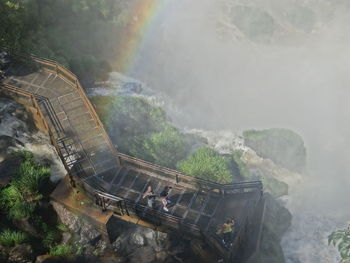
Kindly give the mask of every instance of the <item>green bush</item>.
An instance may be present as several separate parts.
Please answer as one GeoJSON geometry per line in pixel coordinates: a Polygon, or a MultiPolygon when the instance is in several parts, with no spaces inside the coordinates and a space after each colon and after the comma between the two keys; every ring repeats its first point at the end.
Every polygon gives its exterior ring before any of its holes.
{"type": "Polygon", "coordinates": [[[35,199],[39,199],[42,197],[39,194],[40,189],[46,179],[48,179],[50,175],[50,168],[46,167],[34,162],[33,160],[26,160],[20,164],[17,174],[16,178],[10,183],[15,186],[22,191],[22,194],[28,197],[30,196],[35,199]]]}
{"type": "Polygon", "coordinates": [[[4,229],[0,234],[0,244],[7,247],[12,247],[18,244],[20,244],[24,243],[28,241],[28,237],[25,233],[17,231],[13,231],[8,229],[4,229]]]}
{"type": "Polygon", "coordinates": [[[142,140],[138,148],[132,147],[131,150],[131,154],[137,157],[154,163],[163,166],[171,168],[175,168],[177,163],[181,160],[185,159],[190,149],[190,146],[187,141],[185,136],[181,134],[178,130],[171,126],[167,126],[164,130],[158,133],[154,133],[147,137],[142,140]]]}
{"type": "Polygon", "coordinates": [[[7,211],[7,217],[10,219],[19,219],[26,218],[32,215],[32,214],[35,209],[35,204],[26,201],[20,189],[19,190],[16,186],[10,185],[11,186],[5,188],[0,191],[0,207],[7,211]]]}
{"type": "Polygon", "coordinates": [[[49,253],[51,255],[68,255],[73,253],[73,251],[70,245],[66,244],[59,244],[50,248],[49,253]]]}
{"type": "Polygon", "coordinates": [[[49,168],[35,162],[33,158],[33,154],[27,151],[18,151],[13,153],[22,156],[23,160],[18,169],[16,176],[11,182],[9,186],[0,191],[0,207],[6,210],[8,218],[13,219],[18,219],[30,217],[33,213],[36,207],[35,200],[38,200],[42,198],[40,191],[45,181],[49,178],[50,172],[49,168]]]}
{"type": "Polygon", "coordinates": [[[188,175],[220,183],[232,183],[232,175],[229,169],[228,160],[212,149],[207,147],[202,147],[189,156],[189,158],[183,161],[179,162],[177,166],[178,170],[188,175]]]}

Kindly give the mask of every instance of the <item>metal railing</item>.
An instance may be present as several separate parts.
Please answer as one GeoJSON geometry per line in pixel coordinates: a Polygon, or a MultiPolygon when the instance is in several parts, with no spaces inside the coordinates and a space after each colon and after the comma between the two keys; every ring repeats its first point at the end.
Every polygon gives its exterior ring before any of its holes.
{"type": "MultiPolygon", "coordinates": [[[[76,76],[71,72],[56,62],[49,60],[31,56],[31,59],[43,69],[47,71],[58,75],[65,81],[76,88],[102,132],[108,144],[118,163],[130,169],[136,170],[157,177],[161,177],[180,185],[189,186],[196,189],[202,189],[219,194],[227,195],[244,193],[256,191],[261,196],[256,199],[249,200],[243,215],[238,223],[238,231],[235,235],[232,248],[228,250],[224,247],[220,238],[213,229],[206,234],[202,233],[214,242],[216,246],[220,246],[226,258],[233,260],[240,248],[240,244],[244,238],[244,233],[250,214],[255,208],[262,196],[262,185],[261,181],[242,182],[227,184],[221,184],[198,178],[186,175],[178,171],[156,165],[124,154],[118,152],[115,148],[105,130],[92,105],[86,96],[76,76]]],[[[164,225],[178,229],[183,229],[188,232],[197,233],[201,231],[198,226],[184,222],[183,218],[177,217],[161,211],[161,209],[154,209],[140,204],[132,200],[120,198],[110,194],[101,189],[101,191],[93,188],[83,181],[82,183],[89,194],[115,202],[123,202],[124,207],[129,214],[134,217],[150,221],[156,225],[164,225]]],[[[38,98],[34,95],[10,85],[0,83],[3,88],[8,91],[27,98],[31,105],[36,109],[36,113],[42,121],[44,126],[48,133],[52,144],[54,145],[69,175],[73,180],[73,175],[68,166],[53,133],[45,119],[38,102],[38,98]]],[[[57,116],[49,110],[48,113],[53,119],[57,116]]],[[[50,103],[44,98],[39,98],[47,103],[50,103]]]]}
{"type": "MultiPolygon", "coordinates": [[[[69,176],[71,180],[71,183],[74,184],[74,181],[71,173],[69,168],[64,160],[64,158],[56,139],[42,112],[36,97],[31,93],[21,90],[11,85],[0,83],[0,87],[4,90],[13,94],[16,94],[16,96],[20,96],[24,97],[27,102],[28,102],[27,105],[33,107],[36,111],[36,113],[43,125],[46,131],[49,136],[51,144],[54,146],[60,158],[63,162],[63,164],[68,173],[69,176]]],[[[48,101],[46,101],[46,103],[51,103],[48,101]]]]}
{"type": "Polygon", "coordinates": [[[118,156],[122,165],[135,170],[150,174],[156,176],[161,176],[170,180],[177,184],[185,184],[190,185],[196,188],[208,190],[216,192],[222,194],[226,194],[243,193],[258,190],[262,191],[262,182],[258,181],[240,182],[228,184],[221,184],[207,180],[195,177],[192,177],[175,170],[156,165],[140,159],[126,155],[127,154],[118,153],[118,156]]]}

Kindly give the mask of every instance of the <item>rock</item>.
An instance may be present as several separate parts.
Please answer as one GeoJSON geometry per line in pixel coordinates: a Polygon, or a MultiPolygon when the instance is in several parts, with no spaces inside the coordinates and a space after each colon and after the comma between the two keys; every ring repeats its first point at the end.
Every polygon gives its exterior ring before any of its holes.
{"type": "Polygon", "coordinates": [[[6,262],[8,256],[7,249],[1,245],[0,246],[0,262],[6,262]]]}
{"type": "Polygon", "coordinates": [[[34,257],[32,248],[27,244],[20,244],[22,245],[17,245],[9,251],[8,262],[13,263],[31,263],[34,257]]]}
{"type": "Polygon", "coordinates": [[[147,240],[154,240],[155,236],[155,231],[149,230],[151,231],[146,232],[144,235],[147,240]]]}
{"type": "Polygon", "coordinates": [[[141,246],[143,246],[145,243],[144,237],[141,234],[137,233],[133,233],[130,237],[130,243],[134,245],[141,246]]]}
{"type": "Polygon", "coordinates": [[[36,258],[36,259],[35,263],[83,263],[81,262],[88,263],[112,262],[114,263],[116,261],[107,261],[99,260],[99,258],[95,256],[91,255],[85,256],[87,255],[75,255],[61,256],[45,255],[41,255],[36,258]]]}
{"type": "Polygon", "coordinates": [[[292,217],[291,213],[269,194],[265,194],[266,206],[265,215],[262,232],[261,246],[260,251],[258,256],[259,260],[258,263],[285,263],[285,259],[284,254],[282,248],[280,244],[282,238],[285,233],[290,226],[292,217]]]}
{"type": "Polygon", "coordinates": [[[14,225],[19,229],[26,233],[28,233],[33,236],[38,238],[42,238],[45,236],[41,233],[31,224],[30,219],[30,218],[26,219],[23,219],[13,220],[14,225]]]}
{"type": "Polygon", "coordinates": [[[294,172],[301,172],[305,169],[306,163],[306,149],[303,141],[301,137],[297,134],[290,130],[284,129],[269,129],[265,130],[248,130],[243,132],[243,136],[245,140],[245,144],[256,152],[260,157],[271,159],[273,162],[294,172]]]}
{"type": "Polygon", "coordinates": [[[92,253],[92,254],[96,256],[100,256],[104,255],[105,252],[107,248],[107,243],[101,239],[95,244],[95,248],[92,253]]]}
{"type": "Polygon", "coordinates": [[[61,222],[65,224],[74,234],[74,239],[77,246],[83,248],[85,254],[93,254],[98,244],[100,244],[100,250],[103,252],[107,245],[101,242],[101,238],[102,236],[100,232],[92,225],[81,217],[73,213],[57,202],[51,201],[52,205],[56,212],[61,222]]]}
{"type": "Polygon", "coordinates": [[[156,260],[160,262],[164,262],[168,256],[169,256],[167,252],[163,251],[159,252],[158,251],[155,255],[156,260]]]}
{"type": "Polygon", "coordinates": [[[130,255],[127,257],[129,258],[131,263],[141,263],[139,262],[146,263],[150,263],[155,261],[156,260],[156,256],[153,249],[150,247],[142,247],[136,250],[130,255]]]}
{"type": "Polygon", "coordinates": [[[80,230],[79,220],[78,216],[75,215],[69,211],[62,205],[56,202],[52,201],[51,202],[51,203],[54,209],[59,217],[60,221],[65,224],[68,228],[74,232],[76,232],[80,230]]]}
{"type": "Polygon", "coordinates": [[[62,235],[62,241],[61,239],[62,243],[68,243],[68,242],[71,238],[72,237],[71,233],[67,232],[64,232],[62,235]]]}

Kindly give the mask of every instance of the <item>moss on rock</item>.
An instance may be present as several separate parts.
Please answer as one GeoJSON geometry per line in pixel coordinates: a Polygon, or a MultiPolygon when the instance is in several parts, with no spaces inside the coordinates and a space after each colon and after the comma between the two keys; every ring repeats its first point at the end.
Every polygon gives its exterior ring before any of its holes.
{"type": "Polygon", "coordinates": [[[301,172],[304,170],[306,163],[306,149],[303,141],[301,137],[293,131],[286,129],[272,128],[274,129],[258,130],[248,130],[243,132],[243,136],[245,140],[245,144],[254,150],[261,157],[270,159],[277,164],[290,170],[296,172],[301,172]]]}

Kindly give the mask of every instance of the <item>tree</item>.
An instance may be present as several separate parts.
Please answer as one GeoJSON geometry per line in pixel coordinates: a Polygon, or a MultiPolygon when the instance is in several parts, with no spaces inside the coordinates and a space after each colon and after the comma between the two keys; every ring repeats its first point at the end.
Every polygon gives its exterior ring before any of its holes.
{"type": "Polygon", "coordinates": [[[350,221],[347,229],[345,229],[336,231],[329,235],[328,240],[328,244],[331,244],[337,248],[340,254],[341,258],[341,259],[340,263],[350,263],[350,221]]]}
{"type": "Polygon", "coordinates": [[[185,160],[178,163],[177,168],[182,172],[188,175],[220,183],[232,183],[232,175],[229,168],[229,160],[219,154],[219,153],[212,149],[207,147],[202,147],[189,156],[189,158],[185,160]]]}

